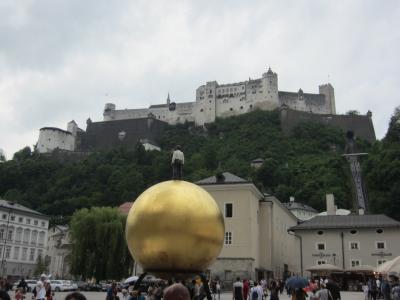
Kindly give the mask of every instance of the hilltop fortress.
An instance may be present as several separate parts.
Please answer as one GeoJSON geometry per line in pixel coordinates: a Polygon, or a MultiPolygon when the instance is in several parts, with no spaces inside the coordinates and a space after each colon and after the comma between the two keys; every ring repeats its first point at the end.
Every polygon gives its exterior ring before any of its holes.
{"type": "Polygon", "coordinates": [[[156,142],[168,124],[173,125],[187,122],[197,126],[204,126],[208,123],[212,123],[218,118],[223,118],[246,113],[256,109],[267,110],[280,109],[282,128],[284,132],[290,132],[298,123],[308,121],[330,124],[341,129],[345,132],[352,131],[354,135],[371,142],[375,140],[375,135],[370,112],[366,115],[336,115],[334,90],[331,84],[319,85],[319,94],[305,93],[300,89],[296,92],[278,91],[278,76],[270,68],[258,79],[251,79],[241,82],[221,85],[214,81],[209,82],[197,88],[195,102],[178,103],[171,101],[169,93],[165,104],[152,105],[148,108],[118,110],[114,103],[106,103],[103,114],[103,121],[93,122],[88,118],[86,131],[82,130],[74,121],[69,122],[66,130],[53,127],[45,127],[40,129],[39,138],[35,148],[41,153],[49,153],[56,149],[65,150],[70,152],[79,151],[83,152],[109,149],[117,146],[132,147],[138,142],[142,143],[146,149],[159,149],[156,142]]]}
{"type": "Polygon", "coordinates": [[[272,110],[285,104],[290,109],[320,114],[336,114],[335,104],[334,89],[329,83],[319,86],[319,94],[304,93],[301,88],[296,92],[287,92],[278,90],[278,76],[270,69],[258,79],[251,79],[241,82],[221,85],[214,81],[208,82],[196,89],[196,102],[175,103],[171,101],[169,95],[165,104],[152,105],[148,108],[140,109],[131,109],[117,110],[115,104],[111,103],[106,103],[103,115],[105,121],[145,118],[149,116],[153,116],[157,119],[173,125],[178,123],[193,122],[198,126],[214,122],[217,117],[227,117],[242,114],[258,108],[264,110],[272,110]]]}

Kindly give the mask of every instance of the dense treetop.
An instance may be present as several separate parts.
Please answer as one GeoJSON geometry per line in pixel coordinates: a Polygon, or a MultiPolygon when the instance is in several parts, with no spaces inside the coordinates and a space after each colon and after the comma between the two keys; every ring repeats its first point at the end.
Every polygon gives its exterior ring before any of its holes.
{"type": "MultiPolygon", "coordinates": [[[[30,148],[25,148],[15,154],[13,160],[0,163],[0,197],[14,201],[53,216],[56,222],[66,222],[76,209],[95,206],[115,206],[127,201],[132,201],[146,188],[156,183],[170,178],[170,168],[171,152],[175,145],[181,145],[185,154],[184,176],[186,180],[195,181],[222,171],[228,171],[245,178],[250,179],[263,191],[275,195],[284,203],[293,195],[297,201],[306,203],[319,210],[325,210],[325,193],[333,193],[339,208],[352,208],[353,190],[348,163],[342,156],[346,142],[344,133],[334,128],[320,124],[304,123],[298,126],[291,135],[285,135],[281,130],[278,111],[255,111],[251,113],[224,119],[219,119],[205,130],[184,125],[169,126],[159,142],[163,150],[146,152],[140,144],[130,149],[117,148],[110,151],[93,153],[81,160],[60,160],[30,152],[30,148]],[[257,158],[266,159],[262,167],[256,170],[250,167],[250,162],[257,158]]],[[[399,110],[397,109],[391,121],[387,136],[382,141],[378,141],[372,145],[357,140],[357,149],[369,152],[367,157],[362,158],[370,205],[373,212],[385,213],[400,220],[400,135],[399,110]]]]}

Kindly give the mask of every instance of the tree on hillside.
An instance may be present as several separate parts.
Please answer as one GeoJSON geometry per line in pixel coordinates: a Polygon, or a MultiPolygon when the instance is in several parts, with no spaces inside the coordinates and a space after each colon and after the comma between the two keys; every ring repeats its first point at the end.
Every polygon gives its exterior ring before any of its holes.
{"type": "Polygon", "coordinates": [[[396,107],[393,115],[392,116],[390,121],[388,130],[384,140],[388,142],[400,142],[400,106],[396,107]]]}
{"type": "Polygon", "coordinates": [[[6,157],[4,152],[1,148],[0,151],[0,162],[5,162],[6,161],[6,157]]]}
{"type": "Polygon", "coordinates": [[[73,245],[71,258],[71,274],[85,278],[96,278],[97,280],[114,279],[118,280],[129,275],[129,270],[132,265],[132,261],[125,240],[125,230],[126,216],[121,215],[117,208],[103,207],[94,207],[90,209],[81,209],[73,214],[70,224],[72,245],[73,245]]]}

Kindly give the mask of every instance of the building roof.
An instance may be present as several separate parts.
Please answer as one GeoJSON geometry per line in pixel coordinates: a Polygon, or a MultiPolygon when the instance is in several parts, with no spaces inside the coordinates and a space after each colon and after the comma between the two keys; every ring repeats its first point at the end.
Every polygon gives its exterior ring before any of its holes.
{"type": "Polygon", "coordinates": [[[122,204],[118,207],[118,209],[121,214],[126,214],[126,216],[129,212],[133,204],[133,202],[126,202],[122,204]]]}
{"type": "Polygon", "coordinates": [[[148,108],[161,108],[168,107],[168,105],[166,104],[157,104],[153,105],[149,105],[151,106],[148,108]]]}
{"type": "Polygon", "coordinates": [[[229,172],[223,172],[220,176],[216,175],[217,176],[213,176],[203,179],[202,179],[196,182],[195,183],[199,185],[203,185],[222,184],[235,184],[246,183],[250,183],[250,182],[229,172]]]}
{"type": "Polygon", "coordinates": [[[302,203],[291,201],[293,202],[290,202],[282,203],[290,210],[298,209],[306,211],[318,213],[318,211],[313,208],[312,207],[302,203]]]}
{"type": "Polygon", "coordinates": [[[344,215],[346,216],[339,215],[321,216],[317,216],[298,225],[290,228],[290,230],[296,231],[297,230],[325,229],[357,228],[377,228],[400,227],[400,222],[397,221],[385,215],[381,214],[377,214],[375,215],[344,215]]]}
{"type": "Polygon", "coordinates": [[[2,199],[0,199],[0,208],[4,208],[8,210],[15,211],[25,212],[26,213],[38,215],[44,218],[48,218],[48,216],[26,207],[14,202],[2,199]]]}
{"type": "Polygon", "coordinates": [[[45,130],[49,130],[58,131],[62,132],[66,134],[72,135],[72,133],[68,131],[55,127],[44,127],[40,128],[40,131],[45,130]]]}

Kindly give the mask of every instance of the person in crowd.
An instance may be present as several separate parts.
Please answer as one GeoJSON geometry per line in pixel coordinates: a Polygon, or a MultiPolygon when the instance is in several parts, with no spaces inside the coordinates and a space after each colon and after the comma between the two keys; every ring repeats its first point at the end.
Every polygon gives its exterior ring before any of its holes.
{"type": "Polygon", "coordinates": [[[334,281],[332,279],[328,279],[327,284],[326,282],[326,287],[329,291],[332,298],[332,300],[340,300],[341,298],[339,285],[334,281]]]}
{"type": "Polygon", "coordinates": [[[218,298],[218,300],[220,300],[221,288],[221,283],[218,279],[216,282],[216,294],[218,298]]]}
{"type": "Polygon", "coordinates": [[[117,289],[117,285],[116,282],[112,282],[109,288],[107,289],[106,300],[119,300],[119,298],[117,294],[118,293],[117,289]]]}
{"type": "Polygon", "coordinates": [[[364,300],[368,300],[369,298],[369,288],[367,282],[365,282],[362,287],[362,288],[364,295],[364,300]]]}
{"type": "Polygon", "coordinates": [[[256,285],[252,287],[250,291],[250,300],[262,300],[264,296],[264,290],[260,282],[256,282],[255,284],[256,285]]]}
{"type": "Polygon", "coordinates": [[[272,281],[271,283],[270,290],[270,300],[279,300],[279,289],[278,285],[276,281],[272,281]]]}
{"type": "Polygon", "coordinates": [[[247,279],[244,279],[243,282],[243,300],[247,300],[249,296],[250,289],[249,282],[247,279]]]}
{"type": "Polygon", "coordinates": [[[381,277],[380,275],[377,279],[376,277],[377,294],[377,298],[380,299],[381,297],[381,277]]]}
{"type": "Polygon", "coordinates": [[[389,275],[391,286],[391,295],[393,300],[400,300],[400,292],[399,277],[398,273],[394,272],[391,272],[389,275]]]}
{"type": "Polygon", "coordinates": [[[311,291],[310,300],[320,300],[317,294],[316,293],[317,291],[318,290],[314,289],[311,291]]]}
{"type": "Polygon", "coordinates": [[[390,297],[391,291],[389,282],[386,277],[381,277],[381,285],[380,283],[381,289],[381,294],[384,300],[390,300],[390,297]]]}
{"type": "Polygon", "coordinates": [[[236,281],[233,285],[233,300],[243,300],[243,284],[238,276],[236,279],[236,281]]]}
{"type": "Polygon", "coordinates": [[[191,300],[190,295],[188,290],[185,286],[180,283],[175,283],[164,290],[164,295],[163,300],[191,300]]]}
{"type": "Polygon", "coordinates": [[[44,300],[46,297],[46,292],[45,283],[47,279],[47,277],[45,274],[41,274],[40,278],[32,292],[33,294],[33,298],[36,299],[42,299],[44,300]]]}
{"type": "Polygon", "coordinates": [[[316,294],[319,300],[331,300],[332,298],[331,294],[330,296],[330,291],[327,289],[325,284],[323,283],[321,284],[320,282],[320,289],[316,294]]]}
{"type": "Polygon", "coordinates": [[[50,280],[46,280],[44,283],[45,293],[45,299],[48,300],[53,300],[53,296],[51,288],[50,280]]]}
{"type": "Polygon", "coordinates": [[[306,292],[301,288],[297,288],[295,289],[291,289],[293,290],[292,293],[292,300],[306,300],[306,299],[308,296],[306,292]]]}
{"type": "Polygon", "coordinates": [[[284,290],[284,282],[281,280],[279,280],[279,286],[280,294],[282,294],[284,290]]]}
{"type": "Polygon", "coordinates": [[[122,292],[122,297],[121,297],[122,299],[120,300],[128,300],[129,296],[128,291],[126,289],[122,289],[121,294],[122,292]]]}
{"type": "Polygon", "coordinates": [[[87,300],[85,296],[81,293],[77,292],[73,292],[73,293],[68,294],[65,299],[66,300],[87,300]]]}
{"type": "Polygon", "coordinates": [[[163,291],[161,287],[157,282],[155,285],[155,287],[153,293],[154,295],[154,299],[156,300],[160,300],[162,299],[163,291]]]}
{"type": "Polygon", "coordinates": [[[9,295],[6,291],[0,290],[0,300],[10,300],[10,296],[9,295]]]}
{"type": "Polygon", "coordinates": [[[376,300],[377,298],[378,293],[378,289],[376,284],[376,280],[371,279],[370,281],[369,290],[369,294],[372,300],[376,300]]]}
{"type": "Polygon", "coordinates": [[[190,299],[194,299],[195,288],[196,282],[196,280],[195,282],[194,278],[188,286],[189,293],[190,295],[190,299]]]}
{"type": "Polygon", "coordinates": [[[183,176],[183,175],[184,155],[179,144],[178,146],[177,144],[176,149],[173,153],[171,164],[172,164],[173,172],[173,179],[176,180],[181,180],[183,176]]]}
{"type": "Polygon", "coordinates": [[[23,300],[25,296],[23,290],[23,288],[17,288],[15,294],[15,299],[18,300],[23,300]]]}
{"type": "Polygon", "coordinates": [[[28,288],[27,284],[24,278],[25,277],[22,277],[17,287],[18,288],[22,288],[23,290],[24,295],[27,292],[28,288]]]}

